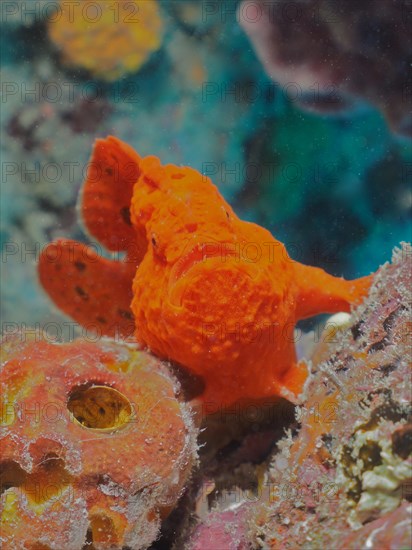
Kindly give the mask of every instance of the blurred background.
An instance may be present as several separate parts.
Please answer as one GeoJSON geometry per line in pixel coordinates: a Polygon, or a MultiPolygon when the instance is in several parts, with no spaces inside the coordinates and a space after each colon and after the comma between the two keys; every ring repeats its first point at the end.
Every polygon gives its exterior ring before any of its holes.
{"type": "Polygon", "coordinates": [[[411,3],[392,0],[339,2],[323,0],[255,2],[181,0],[175,1],[1,1],[1,157],[2,323],[43,324],[62,320],[37,283],[35,260],[45,243],[59,236],[88,241],[76,212],[76,202],[95,138],[112,134],[129,143],[142,155],[155,154],[164,162],[190,166],[209,176],[240,216],[264,226],[286,245],[292,257],[304,263],[321,266],[333,274],[350,278],[370,273],[390,258],[393,247],[411,239],[412,179],[412,100],[411,3]]]}

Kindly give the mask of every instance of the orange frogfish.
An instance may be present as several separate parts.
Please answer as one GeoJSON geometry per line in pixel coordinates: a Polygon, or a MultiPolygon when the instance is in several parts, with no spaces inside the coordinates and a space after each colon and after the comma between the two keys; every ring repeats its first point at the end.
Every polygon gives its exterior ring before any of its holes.
{"type": "Polygon", "coordinates": [[[115,259],[104,258],[96,249],[74,241],[60,239],[43,250],[39,265],[40,281],[55,303],[76,321],[86,327],[94,323],[104,335],[129,337],[131,323],[136,341],[160,357],[171,361],[204,380],[203,403],[213,402],[224,408],[233,404],[280,396],[295,400],[300,393],[307,375],[307,366],[297,361],[292,332],[297,321],[317,314],[347,311],[364,297],[371,283],[371,276],[350,281],[335,277],[318,268],[300,264],[289,257],[284,245],[261,226],[240,220],[209,179],[192,168],[161,164],[156,156],[140,157],[131,147],[114,137],[97,140],[80,200],[80,209],[88,232],[110,251],[118,255],[115,259]]]}

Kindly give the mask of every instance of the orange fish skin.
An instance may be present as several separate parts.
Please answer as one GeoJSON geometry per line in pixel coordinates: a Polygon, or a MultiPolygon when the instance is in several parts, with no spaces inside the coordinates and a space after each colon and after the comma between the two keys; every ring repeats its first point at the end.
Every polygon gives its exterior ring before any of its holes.
{"type": "Polygon", "coordinates": [[[366,278],[351,282],[327,274],[323,270],[302,265],[290,259],[284,246],[262,227],[240,220],[209,180],[190,167],[162,166],[154,156],[141,161],[141,175],[134,188],[130,218],[137,229],[145,228],[148,248],[134,278],[132,308],[136,324],[136,339],[160,356],[179,363],[204,379],[206,388],[203,399],[225,407],[241,400],[253,400],[281,394],[286,387],[296,396],[301,390],[307,372],[297,364],[292,331],[297,320],[323,312],[349,311],[350,304],[358,300],[367,290],[371,279],[366,278]]]}
{"type": "MultiPolygon", "coordinates": [[[[112,196],[114,217],[110,214],[108,223],[104,223],[109,201],[105,199],[101,217],[93,193],[100,192],[99,183],[86,182],[83,194],[93,205],[90,221],[88,205],[82,210],[86,223],[96,238],[111,242],[110,230],[116,232],[120,209],[124,215],[124,198],[131,197],[130,219],[137,240],[122,246],[138,265],[132,282],[131,269],[124,278],[123,287],[132,286],[131,310],[134,316],[136,340],[161,357],[177,363],[204,379],[205,391],[201,397],[204,403],[212,402],[223,408],[238,402],[285,396],[293,400],[300,394],[307,372],[305,365],[297,363],[293,335],[294,326],[298,320],[317,314],[347,311],[367,293],[372,277],[349,281],[329,275],[321,269],[303,265],[290,259],[284,246],[262,227],[239,219],[209,179],[190,167],[163,166],[155,156],[141,158],[128,146],[115,138],[110,137],[96,143],[92,160],[102,167],[101,174],[106,173],[112,158],[137,164],[137,181],[131,186],[129,181],[121,202],[109,190],[111,184],[122,186],[123,181],[101,181],[103,197],[112,196]],[[136,246],[139,253],[129,254],[136,246]]],[[[47,266],[43,266],[42,284],[55,300],[64,283],[55,280],[47,266]]],[[[98,296],[94,307],[91,283],[88,288],[92,313],[99,311],[98,296]]],[[[85,325],[88,310],[86,304],[75,320],[85,325]]],[[[58,306],[71,315],[64,298],[58,296],[58,306]]],[[[107,267],[102,271],[103,287],[110,284],[107,267]]],[[[96,266],[90,271],[95,280],[100,277],[96,266]]],[[[121,235],[129,237],[130,228],[123,228],[121,235]]],[[[121,298],[123,304],[127,292],[123,291],[121,298]]],[[[113,293],[111,298],[114,303],[117,298],[113,293]]],[[[106,317],[111,315],[108,307],[106,317]]]]}
{"type": "Polygon", "coordinates": [[[58,239],[43,250],[39,260],[38,271],[39,280],[57,306],[77,322],[90,330],[102,335],[113,337],[122,336],[124,339],[134,335],[134,321],[130,306],[132,295],[132,281],[136,271],[136,263],[131,261],[120,262],[103,258],[97,254],[95,249],[84,244],[66,239],[58,239]]]}

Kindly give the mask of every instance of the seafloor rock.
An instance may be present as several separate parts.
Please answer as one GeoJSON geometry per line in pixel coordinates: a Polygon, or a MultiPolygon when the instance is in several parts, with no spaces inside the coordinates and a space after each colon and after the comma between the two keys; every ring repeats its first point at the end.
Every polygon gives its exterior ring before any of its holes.
{"type": "Polygon", "coordinates": [[[283,86],[287,87],[302,107],[322,112],[335,112],[346,108],[357,97],[363,98],[375,104],[384,114],[393,131],[412,137],[411,98],[411,83],[408,73],[412,52],[409,34],[411,18],[411,6],[407,2],[366,0],[362,2],[338,2],[327,0],[299,0],[292,2],[285,0],[259,1],[243,0],[238,11],[238,19],[255,46],[258,55],[269,75],[283,86]]]}
{"type": "Polygon", "coordinates": [[[192,536],[188,549],[193,550],[219,549],[230,550],[246,550],[247,546],[246,533],[241,527],[245,522],[247,507],[244,505],[232,510],[228,510],[221,512],[211,512],[204,523],[200,524],[194,532],[192,536]]]}
{"type": "Polygon", "coordinates": [[[392,512],[386,514],[380,518],[369,523],[354,533],[349,534],[340,544],[339,550],[368,550],[372,548],[393,550],[408,549],[412,546],[412,540],[410,530],[410,526],[412,515],[412,505],[408,503],[403,503],[399,508],[392,512]]]}
{"type": "Polygon", "coordinates": [[[412,342],[411,298],[412,250],[410,245],[404,243],[401,249],[395,249],[392,262],[384,265],[377,273],[368,298],[349,316],[336,315],[331,319],[312,355],[311,373],[305,388],[304,406],[296,412],[301,428],[296,434],[290,431],[278,444],[278,450],[273,456],[268,470],[262,475],[262,465],[255,466],[259,484],[254,494],[237,487],[232,488],[232,501],[222,506],[218,501],[211,513],[197,512],[201,520],[190,536],[189,548],[200,548],[199,541],[223,540],[227,547],[239,550],[247,546],[277,549],[304,549],[334,548],[342,550],[369,549],[373,550],[409,548],[411,543],[411,487],[412,481],[410,411],[411,389],[410,378],[412,342]]]}
{"type": "Polygon", "coordinates": [[[156,358],[137,349],[135,345],[103,339],[96,343],[79,340],[60,345],[37,340],[33,331],[28,339],[22,334],[3,339],[1,352],[2,364],[0,373],[2,385],[0,440],[1,447],[0,478],[1,494],[0,509],[1,515],[0,538],[3,549],[39,548],[80,550],[87,543],[96,549],[130,547],[136,549],[147,548],[158,535],[160,522],[176,504],[196,457],[196,434],[188,409],[174,397],[178,389],[177,381],[156,358]]]}
{"type": "Polygon", "coordinates": [[[301,428],[297,437],[288,436],[279,443],[279,452],[274,456],[266,481],[262,484],[260,501],[255,507],[255,528],[254,543],[264,539],[267,546],[276,549],[303,547],[308,549],[361,547],[369,537],[367,548],[382,549],[382,539],[370,536],[374,528],[385,525],[385,548],[395,548],[398,541],[411,541],[410,524],[405,521],[410,509],[406,505],[411,498],[410,489],[412,476],[410,435],[411,361],[411,271],[412,247],[404,244],[401,249],[395,249],[392,264],[386,264],[378,271],[369,295],[365,302],[353,312],[350,327],[345,322],[340,330],[335,331],[331,342],[321,342],[322,353],[315,355],[311,374],[305,389],[305,404],[299,412],[301,428]],[[329,347],[329,359],[318,362],[324,355],[325,347],[329,347]]]}
{"type": "Polygon", "coordinates": [[[149,0],[130,2],[126,0],[119,0],[113,4],[103,1],[93,2],[87,0],[80,5],[69,5],[64,0],[59,3],[60,16],[50,20],[48,25],[49,37],[62,53],[62,61],[69,66],[86,69],[99,78],[109,81],[113,81],[128,73],[137,71],[149,57],[151,53],[160,47],[163,24],[160,15],[157,0],[149,0]]]}

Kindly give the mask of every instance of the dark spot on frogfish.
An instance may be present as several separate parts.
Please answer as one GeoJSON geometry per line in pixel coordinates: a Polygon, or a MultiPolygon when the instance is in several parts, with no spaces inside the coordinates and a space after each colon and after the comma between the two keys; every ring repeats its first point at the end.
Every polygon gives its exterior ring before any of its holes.
{"type": "Polygon", "coordinates": [[[80,261],[75,261],[74,264],[77,270],[80,271],[84,271],[86,268],[86,264],[80,261]]]}
{"type": "Polygon", "coordinates": [[[82,288],[78,286],[75,286],[75,290],[77,294],[85,300],[88,300],[89,298],[88,293],[82,288]]]}
{"type": "Polygon", "coordinates": [[[120,213],[121,217],[126,224],[130,226],[132,225],[130,217],[130,212],[129,207],[123,207],[122,209],[121,207],[120,213]]]}
{"type": "Polygon", "coordinates": [[[124,310],[122,309],[118,309],[118,312],[121,317],[127,319],[133,320],[133,315],[131,311],[124,310]]]}

